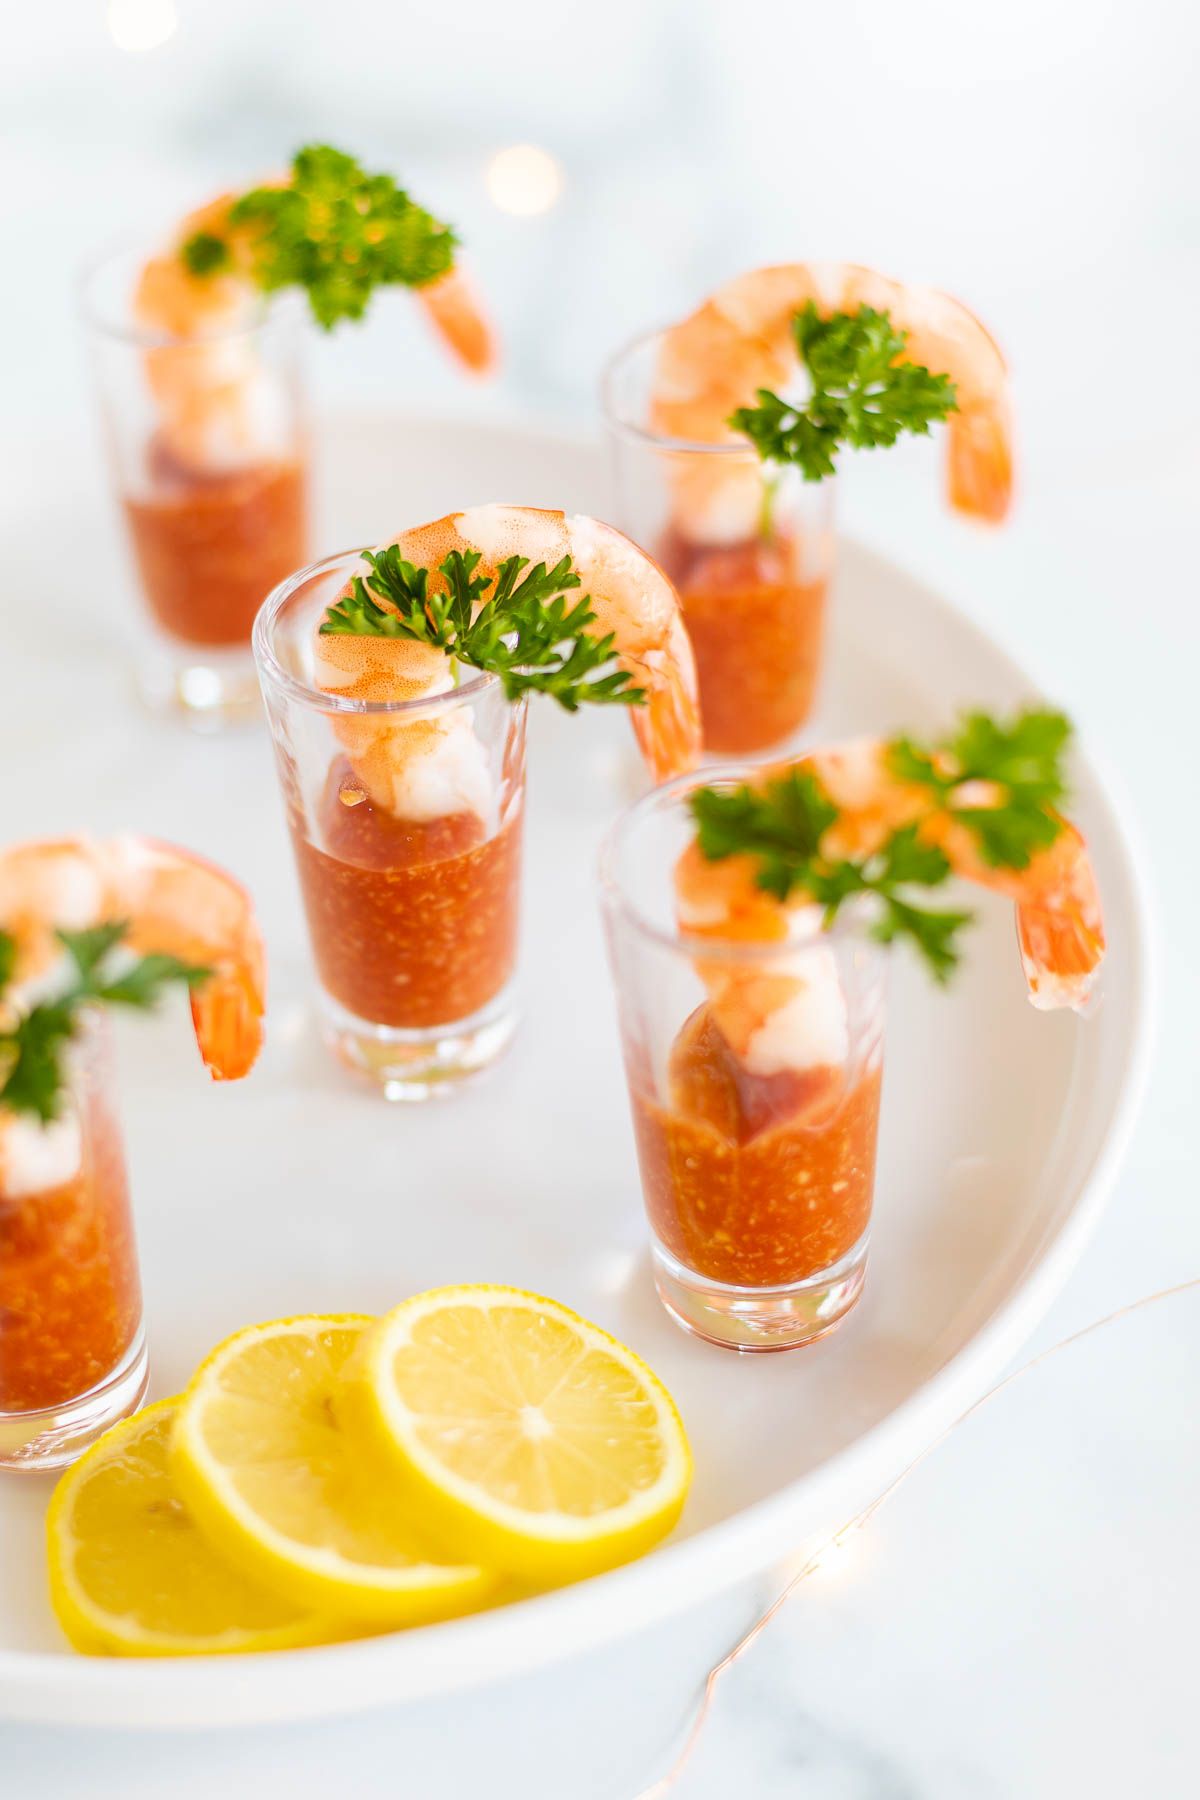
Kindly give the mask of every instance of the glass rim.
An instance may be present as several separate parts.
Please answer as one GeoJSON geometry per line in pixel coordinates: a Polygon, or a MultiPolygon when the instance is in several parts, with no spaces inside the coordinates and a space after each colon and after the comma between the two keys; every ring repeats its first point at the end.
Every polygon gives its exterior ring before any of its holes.
{"type": "Polygon", "coordinates": [[[339,551],[313,561],[284,578],[269,593],[255,616],[251,639],[253,655],[261,681],[286,694],[291,699],[323,714],[414,716],[428,714],[500,685],[497,675],[482,670],[468,680],[438,694],[411,700],[363,700],[317,688],[286,670],[276,654],[271,635],[282,609],[304,582],[342,566],[362,565],[363,549],[358,548],[339,551]]]}
{"type": "Polygon", "coordinates": [[[866,906],[850,901],[840,909],[832,924],[816,923],[807,934],[764,942],[720,938],[661,925],[647,915],[632,899],[618,873],[618,862],[628,836],[650,813],[676,803],[682,795],[698,787],[740,784],[763,770],[762,764],[728,762],[710,765],[685,773],[659,785],[622,810],[606,831],[599,850],[598,871],[603,906],[646,940],[692,958],[735,964],[776,965],[781,957],[805,952],[822,943],[854,942],[883,956],[886,947],[863,931],[866,906]]]}
{"type": "Polygon", "coordinates": [[[646,447],[670,453],[749,459],[761,466],[762,460],[749,440],[735,443],[699,441],[660,433],[629,418],[616,402],[615,386],[619,373],[638,351],[664,336],[669,325],[645,330],[628,340],[610,356],[601,373],[600,382],[601,405],[605,423],[615,434],[646,447]]]}
{"type": "Polygon", "coordinates": [[[138,325],[131,317],[119,318],[111,315],[95,300],[94,287],[104,271],[123,257],[144,249],[148,257],[161,252],[168,234],[155,235],[147,232],[131,232],[109,241],[90,254],[78,267],[75,280],[76,303],[85,326],[99,336],[146,349],[191,346],[232,341],[252,337],[288,307],[289,295],[253,295],[252,313],[243,320],[192,335],[183,335],[160,328],[138,325]]]}

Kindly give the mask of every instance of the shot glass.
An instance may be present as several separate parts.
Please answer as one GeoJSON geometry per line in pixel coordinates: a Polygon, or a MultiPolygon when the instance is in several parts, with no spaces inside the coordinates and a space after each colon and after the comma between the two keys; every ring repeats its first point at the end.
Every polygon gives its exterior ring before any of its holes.
{"type": "Polygon", "coordinates": [[[651,392],[662,336],[658,331],[638,338],[612,360],[603,379],[602,397],[616,490],[615,523],[656,558],[679,592],[697,663],[706,750],[718,756],[752,754],[783,748],[809,720],[822,666],[827,593],[834,562],[834,480],[806,483],[795,468],[769,465],[746,443],[696,443],[660,435],[649,426],[651,392]]]}
{"type": "Polygon", "coordinates": [[[864,1282],[874,1190],[885,1010],[885,951],[852,919],[768,944],[682,933],[674,918],[673,869],[694,830],[686,801],[696,785],[735,786],[749,771],[725,769],[709,777],[690,775],[648,794],[618,818],[601,853],[601,889],[656,1285],[667,1311],[697,1337],[743,1351],[780,1350],[809,1343],[834,1328],[853,1307],[864,1282]]]}
{"type": "Polygon", "coordinates": [[[510,1043],[517,1020],[514,992],[525,781],[525,705],[510,703],[496,677],[461,670],[459,684],[430,700],[382,702],[331,694],[315,685],[315,650],[319,621],[350,577],[363,569],[359,551],[327,557],[292,575],[271,593],[255,622],[254,645],[310,936],[324,1037],[341,1062],[376,1083],[389,1100],[425,1100],[489,1065],[510,1043]],[[378,770],[380,759],[398,774],[393,794],[382,794],[366,769],[378,770]],[[409,817],[395,797],[411,769],[409,817]],[[435,758],[420,775],[410,758],[435,758]]]}
{"type": "Polygon", "coordinates": [[[148,1375],[138,1263],[115,1097],[109,1026],[102,1014],[93,1013],[69,1049],[69,1085],[59,1118],[51,1123],[0,1111],[0,1468],[39,1472],[69,1463],[114,1422],[134,1411],[144,1396],[148,1375]]]}
{"type": "Polygon", "coordinates": [[[83,280],[83,308],[111,473],[122,508],[144,605],[135,669],[142,696],[154,708],[179,710],[198,729],[216,729],[227,721],[258,716],[259,702],[250,645],[254,617],[267,592],[308,557],[308,464],[301,365],[302,317],[291,296],[256,306],[244,324],[187,339],[142,327],[133,315],[132,300],[140,270],[156,248],[149,243],[109,254],[96,263],[83,280]]]}

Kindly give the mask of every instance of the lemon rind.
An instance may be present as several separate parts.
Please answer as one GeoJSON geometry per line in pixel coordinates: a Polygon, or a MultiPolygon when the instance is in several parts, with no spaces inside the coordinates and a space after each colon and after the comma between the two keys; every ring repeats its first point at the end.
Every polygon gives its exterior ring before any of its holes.
{"type": "Polygon", "coordinates": [[[646,1552],[673,1528],[683,1509],[693,1470],[691,1451],[678,1409],[662,1381],[635,1352],[610,1333],[559,1302],[529,1291],[500,1284],[447,1286],[414,1296],[377,1321],[364,1337],[354,1403],[363,1425],[402,1473],[445,1540],[464,1545],[473,1556],[517,1576],[550,1584],[596,1574],[646,1552]],[[386,1371],[391,1352],[414,1321],[451,1304],[514,1305],[553,1315],[636,1376],[653,1402],[667,1454],[665,1466],[654,1486],[600,1516],[577,1521],[557,1514],[552,1522],[487,1497],[481,1505],[481,1490],[452,1472],[417,1444],[408,1424],[416,1417],[398,1398],[386,1371]]]}
{"type": "Polygon", "coordinates": [[[199,1419],[205,1390],[216,1372],[236,1356],[240,1345],[248,1340],[375,1324],[370,1314],[314,1314],[296,1315],[242,1328],[218,1345],[198,1368],[183,1395],[170,1447],[171,1470],[185,1503],[203,1532],[232,1565],[282,1597],[320,1612],[369,1623],[402,1626],[456,1617],[477,1607],[493,1592],[498,1579],[491,1571],[473,1564],[414,1563],[410,1568],[365,1577],[363,1564],[351,1564],[336,1552],[312,1550],[299,1553],[295,1543],[263,1522],[241,1498],[222,1466],[207,1451],[199,1419]]]}
{"type": "Polygon", "coordinates": [[[254,1631],[235,1628],[218,1634],[200,1635],[154,1632],[134,1623],[129,1615],[114,1614],[96,1605],[74,1575],[74,1550],[80,1540],[68,1523],[75,1497],[98,1463],[105,1462],[117,1446],[136,1439],[161,1416],[178,1408],[178,1395],[158,1401],[109,1428],[59,1480],[50,1501],[46,1522],[50,1598],[55,1615],[71,1646],[84,1654],[139,1657],[240,1654],[297,1648],[331,1641],[341,1629],[332,1622],[301,1613],[294,1624],[254,1631]]]}

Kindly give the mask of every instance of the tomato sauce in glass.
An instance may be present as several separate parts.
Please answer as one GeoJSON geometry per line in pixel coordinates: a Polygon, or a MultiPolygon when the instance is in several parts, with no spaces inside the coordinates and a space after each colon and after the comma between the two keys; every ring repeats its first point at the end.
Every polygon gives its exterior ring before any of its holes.
{"type": "Polygon", "coordinates": [[[486,1006],[509,981],[516,960],[522,816],[519,803],[492,837],[474,812],[464,811],[422,823],[398,819],[363,796],[356,785],[348,762],[340,758],[330,771],[319,812],[324,849],[311,842],[294,816],[291,830],[318,973],[326,992],[360,1019],[389,1027],[422,1029],[460,1022],[486,1006]]]}
{"type": "Polygon", "coordinates": [[[822,1272],[847,1254],[866,1232],[872,1207],[882,1069],[869,1067],[850,1082],[843,1070],[827,1067],[756,1078],[734,1059],[705,1005],[688,1019],[673,1047],[669,1071],[670,1105],[666,1107],[632,1084],[635,1133],[650,1222],[662,1244],[690,1271],[709,1280],[755,1288],[794,1283],[822,1272]]]}
{"type": "Polygon", "coordinates": [[[718,753],[752,753],[779,745],[806,721],[812,706],[821,663],[827,580],[803,580],[804,547],[796,537],[779,535],[721,547],[695,545],[674,530],[658,548],[657,559],[678,589],[698,671],[705,749],[718,753]]]}
{"type": "Polygon", "coordinates": [[[141,1315],[140,1281],[119,1128],[95,1095],[85,1101],[82,1162],[75,1176],[62,1184],[10,1198],[0,1188],[0,1413],[28,1412],[57,1407],[82,1396],[117,1368],[137,1333],[141,1315]]]}
{"type": "Polygon", "coordinates": [[[307,560],[306,470],[299,459],[275,459],[221,474],[199,475],[180,466],[160,444],[150,449],[149,490],[143,497],[125,499],[125,506],[141,580],[150,610],[164,631],[180,641],[214,648],[248,645],[255,615],[266,596],[279,581],[307,560]]]}

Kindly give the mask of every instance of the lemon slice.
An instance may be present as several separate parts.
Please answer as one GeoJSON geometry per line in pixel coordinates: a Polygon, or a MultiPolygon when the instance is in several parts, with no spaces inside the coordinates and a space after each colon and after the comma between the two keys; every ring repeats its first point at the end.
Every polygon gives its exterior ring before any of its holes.
{"type": "Polygon", "coordinates": [[[676,1407],[662,1383],[631,1350],[563,1305],[514,1288],[463,1285],[435,1290],[403,1303],[375,1324],[363,1339],[349,1401],[364,1430],[391,1452],[427,1517],[456,1552],[540,1585],[571,1580],[616,1565],[645,1551],[673,1527],[682,1509],[693,1470],[689,1447],[676,1407]]]}
{"type": "Polygon", "coordinates": [[[340,1635],[338,1631],[233,1570],[209,1547],[183,1506],[168,1469],[168,1444],[177,1402],[171,1398],[112,1428],[61,1478],[52,1497],[47,1522],[51,1599],[64,1633],[75,1648],[92,1653],[150,1656],[281,1649],[340,1635]]]}
{"type": "Polygon", "coordinates": [[[477,1566],[441,1563],[397,1500],[395,1476],[346,1430],[337,1407],[344,1369],[372,1320],[357,1316],[305,1316],[246,1328],[223,1342],[201,1365],[180,1402],[172,1438],[171,1467],[185,1503],[211,1541],[232,1564],[297,1604],[346,1618],[404,1625],[454,1615],[481,1604],[496,1580],[477,1566]]]}

